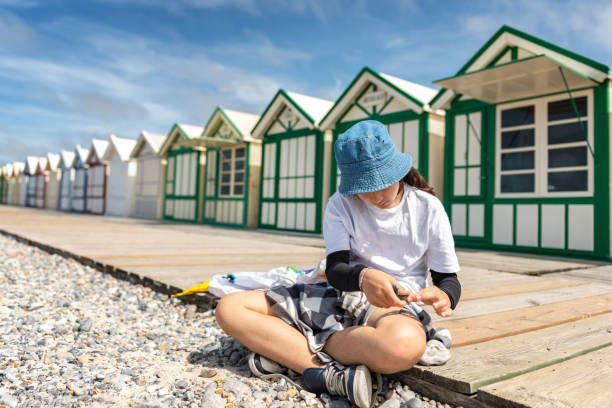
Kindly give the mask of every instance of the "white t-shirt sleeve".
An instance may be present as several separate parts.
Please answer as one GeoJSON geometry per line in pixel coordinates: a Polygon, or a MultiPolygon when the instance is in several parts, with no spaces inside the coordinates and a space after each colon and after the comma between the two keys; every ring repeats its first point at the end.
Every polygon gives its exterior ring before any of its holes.
{"type": "Polygon", "coordinates": [[[436,200],[433,204],[431,210],[431,217],[429,233],[429,246],[427,252],[427,258],[428,268],[440,273],[455,273],[459,272],[460,268],[455,250],[454,241],[448,216],[440,202],[436,200]]]}
{"type": "Polygon", "coordinates": [[[327,255],[342,250],[350,250],[350,235],[347,223],[349,222],[349,219],[345,209],[342,204],[341,199],[335,196],[332,196],[327,204],[324,216],[323,228],[323,232],[327,255]]]}

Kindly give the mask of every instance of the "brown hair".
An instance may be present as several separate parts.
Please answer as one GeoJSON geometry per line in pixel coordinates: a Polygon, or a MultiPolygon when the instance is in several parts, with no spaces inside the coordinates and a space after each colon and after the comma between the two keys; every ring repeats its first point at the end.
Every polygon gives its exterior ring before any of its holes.
{"type": "Polygon", "coordinates": [[[429,186],[421,174],[412,166],[410,170],[406,176],[404,176],[403,181],[409,185],[431,194],[435,196],[433,187],[429,186]]]}

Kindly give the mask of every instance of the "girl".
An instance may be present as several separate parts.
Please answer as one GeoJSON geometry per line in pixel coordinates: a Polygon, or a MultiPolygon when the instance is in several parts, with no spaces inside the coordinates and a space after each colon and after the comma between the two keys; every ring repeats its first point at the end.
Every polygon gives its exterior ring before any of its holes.
{"type": "Polygon", "coordinates": [[[287,368],[302,374],[305,388],[311,392],[345,396],[360,408],[370,407],[372,384],[370,371],[387,374],[409,369],[421,359],[426,348],[426,342],[436,335],[430,324],[429,316],[412,301],[431,305],[439,316],[450,317],[460,295],[460,286],[456,276],[459,269],[448,217],[432,190],[412,166],[412,157],[396,150],[385,125],[375,121],[361,121],[339,137],[334,146],[336,160],[341,174],[338,192],[329,199],[324,218],[324,235],[327,256],[326,271],[327,283],[312,285],[297,284],[293,286],[230,294],[221,299],[216,310],[216,318],[222,329],[254,352],[249,356],[249,367],[256,376],[287,373],[287,368]],[[430,270],[434,286],[427,287],[426,278],[430,270]]]}

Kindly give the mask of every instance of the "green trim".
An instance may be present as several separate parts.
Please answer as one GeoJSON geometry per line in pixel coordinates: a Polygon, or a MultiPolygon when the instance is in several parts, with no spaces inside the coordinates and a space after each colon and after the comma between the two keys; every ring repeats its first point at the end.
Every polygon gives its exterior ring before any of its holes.
{"type": "Polygon", "coordinates": [[[313,126],[316,126],[314,119],[299,105],[295,101],[294,99],[290,97],[288,93],[282,88],[277,91],[277,92],[270,103],[269,103],[257,122],[251,131],[251,134],[255,133],[255,131],[260,124],[263,120],[268,111],[272,106],[276,100],[280,95],[284,96],[286,100],[292,104],[313,126]]]}
{"type": "MultiPolygon", "coordinates": [[[[302,129],[273,135],[266,135],[262,147],[263,151],[262,160],[262,169],[260,173],[260,198],[259,209],[258,228],[283,231],[291,231],[300,233],[317,234],[321,233],[323,164],[324,132],[313,129],[302,129]],[[288,180],[303,178],[313,179],[313,198],[279,198],[279,187],[281,178],[279,166],[280,162],[282,140],[291,139],[310,136],[314,136],[315,140],[314,173],[312,176],[281,177],[288,180]],[[282,203],[294,203],[315,204],[315,211],[314,230],[302,229],[278,228],[278,206],[282,203]],[[273,178],[264,178],[266,146],[275,144],[275,159],[274,163],[275,169],[273,178]],[[271,203],[275,204],[274,218],[272,223],[262,224],[263,203],[271,203]],[[263,190],[264,180],[274,180],[274,192],[273,197],[263,197],[263,190]]],[[[294,152],[299,155],[299,151],[294,152]]]]}
{"type": "MultiPolygon", "coordinates": [[[[365,66],[353,80],[336,101],[330,110],[326,114],[319,122],[319,127],[332,114],[343,100],[346,95],[362,76],[368,73],[374,76],[386,85],[390,87],[417,105],[422,108],[426,105],[425,104],[383,77],[378,72],[367,66],[365,66]]],[[[341,120],[337,120],[336,123],[337,123],[341,120]]]]}
{"type": "Polygon", "coordinates": [[[566,78],[561,66],[559,66],[559,70],[566,88],[567,92],[569,95],[572,106],[578,120],[581,130],[586,142],[592,157],[596,164],[595,156],[592,148],[586,131],[580,115],[566,78]]]}
{"type": "MultiPolygon", "coordinates": [[[[200,138],[206,140],[209,138],[204,138],[204,134],[206,134],[210,125],[212,125],[212,122],[217,112],[219,112],[225,120],[227,122],[231,125],[233,129],[237,132],[241,139],[240,142],[249,142],[244,140],[245,136],[241,131],[230,118],[226,113],[223,107],[220,105],[215,108],[215,109],[204,127],[200,138]]],[[[228,141],[233,139],[223,139],[221,140],[228,141]]]]}
{"type": "MultiPolygon", "coordinates": [[[[462,66],[455,76],[465,73],[476,60],[481,57],[497,39],[505,33],[509,33],[525,40],[553,51],[591,67],[606,74],[609,74],[609,67],[598,62],[536,37],[506,25],[503,25],[482,47],[478,49],[476,53],[462,66]]],[[[430,102],[430,106],[434,104],[448,89],[443,88],[438,93],[430,102]]]]}
{"type": "MultiPolygon", "coordinates": [[[[204,183],[204,198],[202,206],[202,224],[209,225],[243,229],[247,227],[248,223],[249,188],[250,174],[251,171],[250,166],[250,143],[244,140],[245,156],[245,172],[243,193],[242,197],[227,197],[219,195],[221,164],[222,160],[221,153],[224,150],[230,149],[234,150],[240,148],[240,146],[236,146],[221,148],[211,148],[206,151],[215,153],[215,171],[213,195],[208,195],[207,185],[209,180],[208,177],[208,157],[206,161],[206,167],[204,173],[205,182],[204,183]],[[242,211],[242,223],[227,223],[217,221],[217,207],[228,201],[242,202],[243,206],[242,211]],[[212,217],[206,217],[206,204],[209,202],[214,203],[214,213],[212,217]]],[[[235,161],[234,155],[232,160],[235,161]]],[[[232,178],[234,174],[232,171],[232,178]]]]}
{"type": "Polygon", "coordinates": [[[595,251],[603,256],[610,257],[610,215],[610,168],[609,111],[610,104],[608,91],[609,81],[607,81],[594,89],[593,103],[594,109],[594,144],[598,149],[597,155],[599,160],[594,163],[594,199],[595,203],[593,216],[594,218],[594,239],[595,251]]]}
{"type": "MultiPolygon", "coordinates": [[[[166,177],[164,185],[164,201],[162,218],[168,220],[195,223],[197,224],[199,212],[199,195],[200,173],[200,151],[188,148],[182,147],[176,150],[172,150],[168,152],[168,160],[174,158],[172,186],[172,194],[167,193],[167,186],[169,183],[167,175],[169,170],[168,166],[166,166],[166,177]],[[177,180],[177,157],[183,155],[191,154],[196,152],[195,185],[195,190],[194,195],[175,195],[177,180]],[[194,201],[194,219],[179,219],[171,215],[166,215],[167,201],[172,200],[194,201]]],[[[173,202],[173,215],[175,210],[173,202]]],[[[188,181],[192,181],[189,177],[188,181]]]]}
{"type": "Polygon", "coordinates": [[[518,52],[517,51],[517,47],[513,46],[507,46],[486,66],[487,68],[494,67],[498,61],[502,59],[509,51],[510,53],[511,62],[517,59],[518,52]]]}

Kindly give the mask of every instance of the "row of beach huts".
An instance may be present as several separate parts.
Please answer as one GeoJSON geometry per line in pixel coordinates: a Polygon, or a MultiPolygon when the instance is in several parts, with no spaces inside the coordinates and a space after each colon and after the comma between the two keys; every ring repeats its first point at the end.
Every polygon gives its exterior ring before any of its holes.
{"type": "Polygon", "coordinates": [[[610,78],[607,66],[505,25],[453,76],[434,82],[442,87],[440,91],[364,67],[335,102],[279,90],[260,116],[218,107],[202,126],[175,123],[166,136],[143,131],[135,141],[112,136],[107,140],[93,139],[89,145],[7,164],[0,170],[0,203],[66,211],[180,221],[225,226],[321,234],[324,206],[337,187],[339,176],[333,155],[333,143],[348,127],[363,119],[376,119],[386,124],[397,148],[414,156],[414,165],[434,188],[447,209],[458,246],[611,260],[612,248],[610,166],[610,78]]]}

